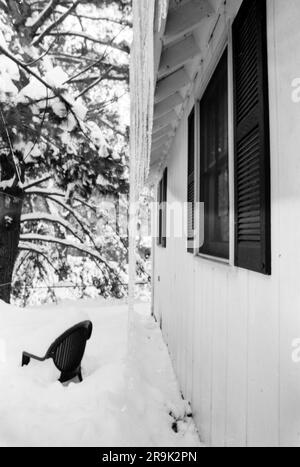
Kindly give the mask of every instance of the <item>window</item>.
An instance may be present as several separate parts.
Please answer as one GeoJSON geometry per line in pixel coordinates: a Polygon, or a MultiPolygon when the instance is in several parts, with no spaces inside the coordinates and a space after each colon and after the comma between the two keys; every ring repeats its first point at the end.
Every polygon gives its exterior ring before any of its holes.
{"type": "Polygon", "coordinates": [[[188,156],[187,185],[187,231],[188,235],[187,236],[188,246],[187,251],[190,253],[194,253],[194,238],[195,218],[194,214],[195,178],[195,160],[194,162],[195,154],[195,109],[193,109],[188,119],[188,156]]]}
{"type": "Polygon", "coordinates": [[[228,165],[228,54],[226,49],[200,102],[200,198],[203,208],[204,216],[201,220],[204,224],[204,243],[200,249],[200,253],[220,258],[229,259],[229,190],[228,165]]]}
{"type": "Polygon", "coordinates": [[[167,216],[167,167],[164,172],[163,176],[158,186],[158,197],[157,195],[158,203],[158,233],[157,244],[162,247],[166,249],[167,242],[166,238],[167,216]]]}
{"type": "Polygon", "coordinates": [[[233,52],[234,98],[235,162],[235,264],[240,267],[262,273],[267,275],[271,273],[270,194],[270,164],[269,131],[268,75],[266,20],[266,0],[244,0],[233,25],[233,52]]]}

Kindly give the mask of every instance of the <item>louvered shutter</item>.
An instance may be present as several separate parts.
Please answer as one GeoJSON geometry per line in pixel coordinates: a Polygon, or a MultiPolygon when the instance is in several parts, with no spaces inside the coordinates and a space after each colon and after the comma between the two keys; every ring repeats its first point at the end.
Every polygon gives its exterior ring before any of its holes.
{"type": "Polygon", "coordinates": [[[267,52],[266,23],[266,0],[244,0],[233,25],[234,102],[235,112],[235,263],[239,267],[265,274],[271,274],[270,202],[270,159],[269,136],[268,85],[267,52]]]}
{"type": "Polygon", "coordinates": [[[166,248],[167,242],[167,185],[168,175],[167,168],[166,168],[163,175],[162,184],[162,237],[161,244],[163,248],[166,248]]]}
{"type": "Polygon", "coordinates": [[[157,241],[157,245],[160,246],[162,242],[162,181],[160,181],[158,185],[157,199],[158,215],[158,224],[157,241]]]}
{"type": "Polygon", "coordinates": [[[194,161],[195,155],[195,109],[193,109],[188,119],[188,159],[187,182],[187,235],[188,246],[187,250],[190,254],[194,252],[194,248],[193,244],[194,240],[194,220],[195,208],[194,204],[195,190],[195,165],[194,161]]]}

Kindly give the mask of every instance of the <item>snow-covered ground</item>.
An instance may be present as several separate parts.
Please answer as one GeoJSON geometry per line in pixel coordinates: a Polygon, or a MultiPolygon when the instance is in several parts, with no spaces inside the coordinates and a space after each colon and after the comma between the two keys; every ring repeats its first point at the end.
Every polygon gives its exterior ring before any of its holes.
{"type": "Polygon", "coordinates": [[[57,306],[53,305],[27,310],[19,310],[0,302],[0,446],[191,446],[201,446],[187,404],[181,398],[165,344],[162,339],[160,329],[150,316],[149,305],[141,304],[136,306],[134,325],[128,342],[128,317],[126,305],[108,304],[101,300],[90,301],[64,302],[57,306]],[[20,368],[22,350],[43,355],[52,341],[67,328],[85,319],[91,319],[94,327],[91,339],[88,343],[83,362],[83,383],[64,386],[57,381],[58,373],[51,360],[44,363],[33,362],[27,367],[20,368]]]}

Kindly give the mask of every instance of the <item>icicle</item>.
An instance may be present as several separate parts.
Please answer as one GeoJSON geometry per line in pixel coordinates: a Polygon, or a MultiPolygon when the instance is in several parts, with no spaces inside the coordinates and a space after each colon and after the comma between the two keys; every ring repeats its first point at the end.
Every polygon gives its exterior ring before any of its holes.
{"type": "Polygon", "coordinates": [[[159,0],[159,13],[158,24],[158,28],[159,32],[161,30],[162,22],[162,21],[166,19],[168,11],[168,8],[169,0],[159,0]]]}
{"type": "Polygon", "coordinates": [[[130,84],[131,84],[131,123],[130,146],[130,214],[129,237],[129,312],[130,320],[133,313],[134,307],[135,286],[136,278],[136,218],[137,202],[142,188],[149,172],[153,118],[154,92],[154,69],[153,32],[154,22],[155,0],[133,0],[133,35],[134,39],[131,51],[130,84]]]}
{"type": "Polygon", "coordinates": [[[134,22],[133,35],[134,39],[131,51],[131,74],[130,78],[131,84],[131,155],[132,169],[134,173],[134,182],[136,186],[136,195],[137,197],[144,184],[145,178],[148,176],[151,146],[152,124],[154,97],[154,67],[153,34],[154,14],[155,0],[133,0],[133,14],[134,22]]]}

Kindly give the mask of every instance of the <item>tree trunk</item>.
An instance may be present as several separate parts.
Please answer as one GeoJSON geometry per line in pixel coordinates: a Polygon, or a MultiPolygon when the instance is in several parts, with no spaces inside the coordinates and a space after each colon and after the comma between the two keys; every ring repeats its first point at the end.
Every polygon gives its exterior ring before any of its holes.
{"type": "Polygon", "coordinates": [[[11,285],[14,267],[18,252],[18,247],[20,235],[20,220],[22,209],[24,195],[23,191],[17,188],[16,188],[0,192],[0,299],[10,304],[11,290],[11,285]]]}

